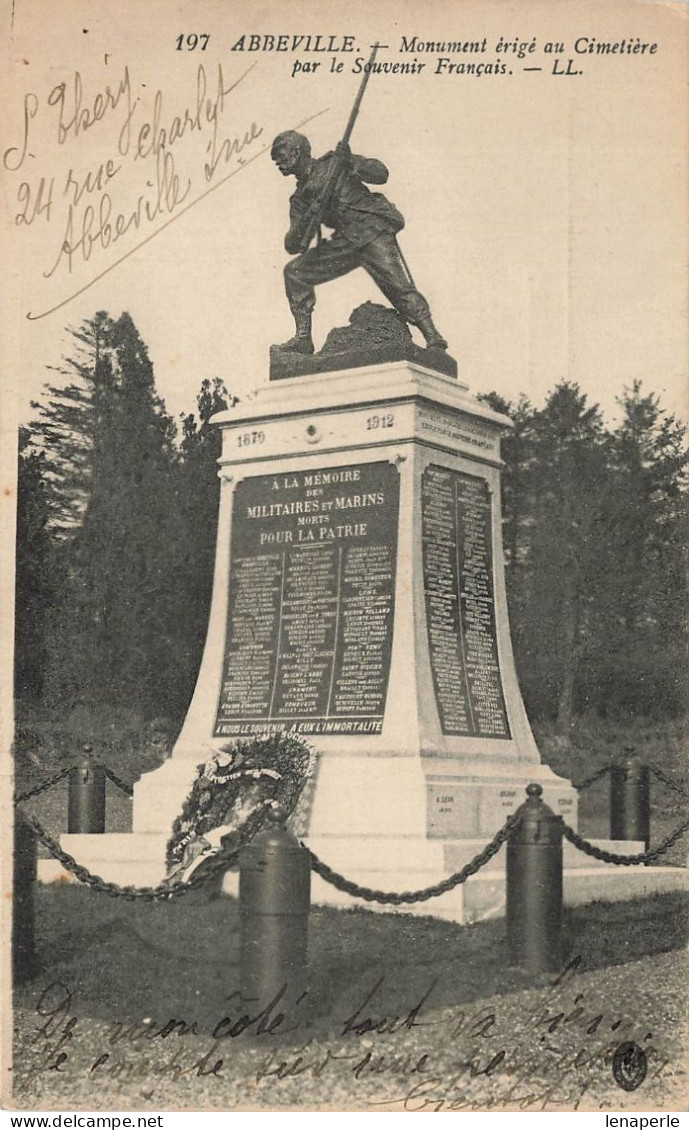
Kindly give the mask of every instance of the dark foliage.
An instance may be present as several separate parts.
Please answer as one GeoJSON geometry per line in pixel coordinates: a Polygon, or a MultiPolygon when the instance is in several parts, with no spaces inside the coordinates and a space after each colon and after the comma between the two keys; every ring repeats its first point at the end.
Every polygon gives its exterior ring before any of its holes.
{"type": "Polygon", "coordinates": [[[199,419],[186,417],[181,450],[177,443],[177,430],[155,390],[153,369],[145,347],[128,313],[115,320],[100,312],[73,333],[75,349],[58,370],[64,382],[49,385],[33,426],[21,436],[18,540],[16,685],[19,696],[58,709],[62,718],[124,705],[142,718],[182,717],[193,688],[207,621],[218,498],[217,461],[219,436],[208,425],[210,415],[228,404],[221,382],[203,382],[198,400],[199,419]]]}
{"type": "Polygon", "coordinates": [[[657,396],[643,395],[638,382],[620,398],[621,420],[613,430],[605,429],[597,406],[590,406],[576,385],[564,381],[554,389],[543,409],[537,411],[523,398],[515,407],[493,393],[485,399],[495,408],[512,416],[516,428],[504,443],[503,509],[506,568],[514,645],[521,685],[532,716],[555,719],[565,733],[576,714],[591,710],[599,714],[676,717],[686,709],[687,505],[686,478],[687,469],[686,428],[660,408],[657,396]]]}

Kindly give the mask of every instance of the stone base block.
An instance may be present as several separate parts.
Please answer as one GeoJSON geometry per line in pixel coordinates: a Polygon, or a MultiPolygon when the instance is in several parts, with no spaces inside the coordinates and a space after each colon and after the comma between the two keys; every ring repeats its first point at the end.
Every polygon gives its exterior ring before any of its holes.
{"type": "Polygon", "coordinates": [[[133,825],[134,833],[156,833],[169,838],[174,820],[180,813],[184,802],[189,793],[198,771],[198,766],[204,759],[203,752],[193,759],[181,758],[171,758],[157,769],[144,775],[134,786],[133,810],[133,825]]]}
{"type": "Polygon", "coordinates": [[[418,757],[322,757],[318,767],[314,797],[309,823],[309,836],[341,836],[347,838],[361,837],[364,845],[373,839],[408,837],[426,838],[425,777],[418,757]]]}
{"type": "Polygon", "coordinates": [[[543,800],[557,815],[561,815],[569,825],[577,828],[577,792],[568,781],[558,777],[546,766],[539,764],[514,768],[497,765],[492,775],[478,774],[474,777],[464,770],[453,773],[437,768],[435,763],[431,772],[427,772],[427,825],[429,838],[449,841],[478,839],[489,840],[501,828],[505,821],[526,799],[526,786],[532,782],[542,784],[543,800]]]}

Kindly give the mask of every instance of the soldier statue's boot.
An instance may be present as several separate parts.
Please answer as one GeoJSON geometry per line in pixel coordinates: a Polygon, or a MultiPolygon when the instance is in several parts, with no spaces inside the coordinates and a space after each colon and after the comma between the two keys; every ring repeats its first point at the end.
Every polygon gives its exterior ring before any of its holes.
{"type": "Polygon", "coordinates": [[[435,327],[431,317],[417,321],[417,326],[421,331],[426,341],[427,348],[445,350],[448,348],[448,343],[442,336],[435,327]]]}
{"type": "Polygon", "coordinates": [[[312,320],[310,314],[295,314],[296,332],[290,340],[272,347],[280,351],[298,353],[308,355],[314,354],[314,345],[312,337],[312,320]]]}

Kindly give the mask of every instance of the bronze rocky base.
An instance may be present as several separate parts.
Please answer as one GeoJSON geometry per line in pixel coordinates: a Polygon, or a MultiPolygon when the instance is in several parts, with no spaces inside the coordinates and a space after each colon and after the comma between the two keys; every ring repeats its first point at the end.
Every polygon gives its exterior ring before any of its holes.
{"type": "Polygon", "coordinates": [[[270,381],[404,360],[410,360],[442,374],[457,378],[457,362],[445,350],[422,348],[415,343],[404,320],[394,309],[367,301],[352,312],[349,325],[331,330],[321,350],[313,355],[285,351],[274,345],[270,351],[270,381]]]}

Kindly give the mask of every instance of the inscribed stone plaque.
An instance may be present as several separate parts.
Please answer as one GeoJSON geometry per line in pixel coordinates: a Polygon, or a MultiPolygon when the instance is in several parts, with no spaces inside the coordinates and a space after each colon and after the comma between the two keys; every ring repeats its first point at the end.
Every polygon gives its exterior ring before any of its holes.
{"type": "Polygon", "coordinates": [[[224,662],[215,736],[243,736],[282,728],[302,733],[368,734],[381,732],[387,692],[393,629],[399,497],[399,472],[387,461],[247,478],[236,486],[233,505],[229,600],[224,662]]]}
{"type": "Polygon", "coordinates": [[[430,464],[424,471],[422,481],[422,531],[424,587],[431,668],[442,730],[443,734],[504,739],[511,737],[506,710],[497,650],[492,572],[491,497],[485,479],[430,464]]]}

